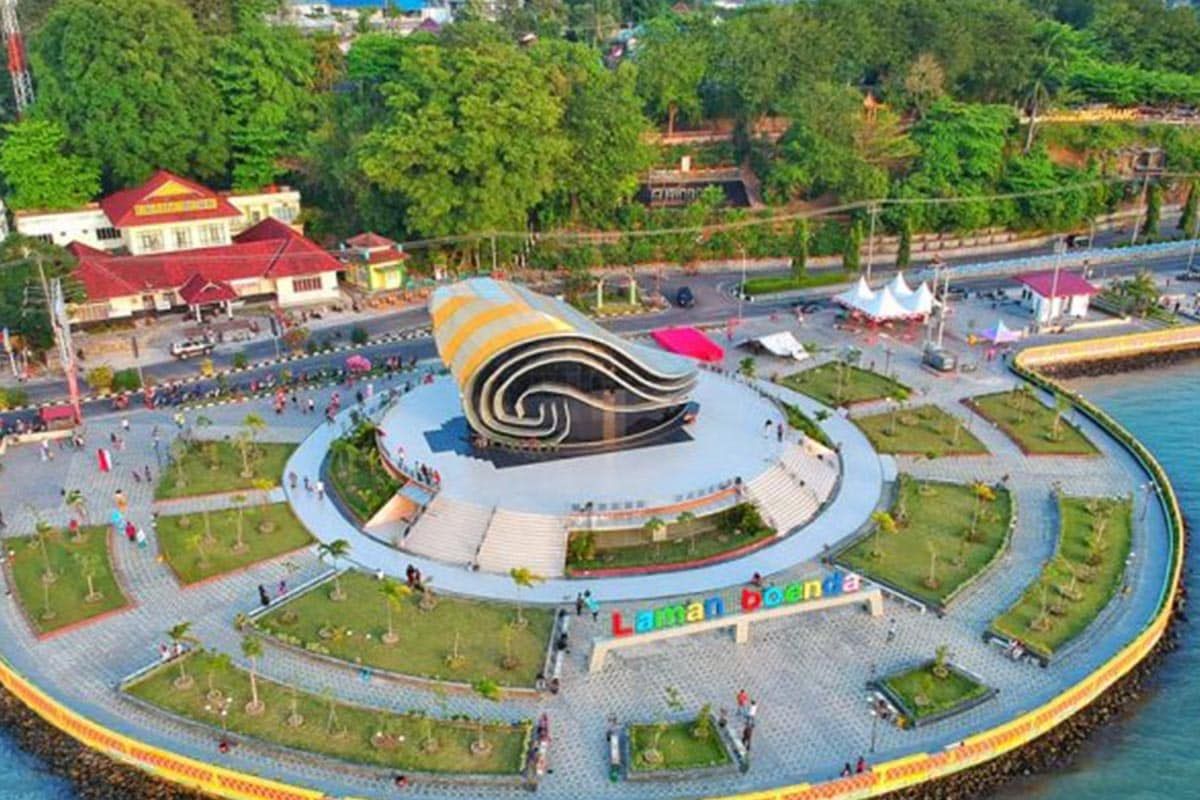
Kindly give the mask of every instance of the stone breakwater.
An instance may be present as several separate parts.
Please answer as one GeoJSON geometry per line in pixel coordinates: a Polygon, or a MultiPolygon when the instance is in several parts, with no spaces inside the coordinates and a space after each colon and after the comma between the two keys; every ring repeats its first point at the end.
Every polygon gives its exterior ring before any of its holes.
{"type": "Polygon", "coordinates": [[[157,778],[137,768],[122,764],[86,747],[48,723],[0,686],[0,727],[10,733],[18,747],[39,759],[50,772],[65,778],[73,784],[76,796],[88,800],[199,800],[203,795],[157,778]]]}
{"type": "Polygon", "coordinates": [[[1200,345],[1192,348],[1182,348],[1155,352],[1151,351],[1129,356],[1073,361],[1052,365],[1039,366],[1038,371],[1057,380],[1097,377],[1139,370],[1165,368],[1200,358],[1200,345]]]}

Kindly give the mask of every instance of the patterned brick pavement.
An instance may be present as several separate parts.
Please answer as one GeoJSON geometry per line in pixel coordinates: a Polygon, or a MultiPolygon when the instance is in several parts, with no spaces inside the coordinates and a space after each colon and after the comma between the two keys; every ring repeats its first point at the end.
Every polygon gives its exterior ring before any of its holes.
{"type": "MultiPolygon", "coordinates": [[[[1055,518],[1047,487],[1057,480],[1069,494],[1136,493],[1135,518],[1141,516],[1143,477],[1128,457],[1087,423],[1082,428],[1103,448],[1106,459],[1026,458],[1000,433],[976,417],[971,426],[993,454],[985,458],[934,460],[898,458],[900,469],[923,477],[961,481],[1009,476],[1020,514],[1010,553],[940,619],[891,602],[880,620],[846,607],[752,626],[750,643],[737,647],[726,633],[705,634],[619,652],[598,675],[586,674],[587,641],[605,627],[585,616],[574,621],[561,694],[540,701],[514,700],[494,706],[467,696],[449,696],[450,713],[499,715],[515,719],[550,713],[554,735],[552,773],[545,778],[539,793],[552,798],[680,797],[732,792],[831,777],[861,753],[874,761],[943,747],[1048,699],[1112,654],[1150,617],[1165,572],[1164,521],[1152,508],[1136,531],[1128,597],[1116,601],[1099,623],[1048,670],[1012,663],[981,642],[980,635],[989,620],[1015,598],[1053,550],[1055,518]],[[603,744],[606,718],[644,722],[665,713],[665,688],[677,689],[690,711],[705,703],[732,708],[735,693],[744,686],[761,704],[750,773],[696,783],[609,784],[603,744]],[[947,643],[956,660],[1001,690],[996,699],[946,722],[911,732],[880,725],[876,751],[870,755],[871,724],[862,687],[871,676],[922,660],[947,643]],[[898,636],[887,643],[888,620],[896,619],[898,636]]],[[[120,541],[115,557],[137,608],[45,642],[35,641],[9,596],[0,605],[0,647],[5,657],[53,695],[103,723],[157,745],[256,773],[313,786],[336,796],[394,797],[387,774],[310,757],[286,756],[245,746],[219,757],[214,734],[135,707],[114,692],[118,679],[153,660],[167,626],[190,619],[203,643],[241,659],[232,619],[256,603],[256,586],[286,578],[293,587],[326,569],[311,551],[261,565],[246,572],[182,591],[151,548],[141,551],[120,541]]],[[[89,421],[89,448],[81,453],[57,450],[54,462],[42,463],[35,447],[15,447],[5,456],[0,495],[8,536],[31,531],[36,514],[61,525],[67,517],[59,492],[78,487],[86,493],[93,517],[105,514],[118,487],[129,496],[134,521],[149,522],[152,487],[131,477],[131,469],[149,464],[157,477],[152,435],[157,426],[163,448],[177,432],[167,413],[141,411],[129,414],[131,430],[114,472],[103,476],[95,470],[94,447],[119,426],[119,415],[89,421]]],[[[422,690],[376,679],[367,681],[270,646],[261,666],[265,676],[316,691],[331,685],[347,700],[395,710],[438,709],[435,697],[422,690]]],[[[953,381],[932,377],[916,364],[915,345],[893,343],[892,369],[929,401],[967,420],[971,416],[958,397],[1003,389],[1012,379],[995,367],[953,381]]],[[[212,436],[232,432],[251,409],[267,417],[273,441],[300,441],[319,420],[291,409],[277,418],[265,401],[206,408],[212,436]]],[[[416,797],[509,797],[518,789],[417,783],[406,793],[416,797]]],[[[882,342],[864,342],[864,359],[883,363],[882,342]]],[[[802,565],[779,577],[812,572],[802,565]]]]}

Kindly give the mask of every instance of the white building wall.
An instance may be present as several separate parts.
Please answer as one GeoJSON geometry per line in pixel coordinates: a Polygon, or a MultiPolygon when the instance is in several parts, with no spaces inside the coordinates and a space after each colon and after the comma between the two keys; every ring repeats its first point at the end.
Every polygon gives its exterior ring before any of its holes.
{"type": "Polygon", "coordinates": [[[279,305],[283,307],[335,301],[340,298],[336,271],[322,272],[317,276],[299,276],[276,279],[275,283],[279,305]],[[321,287],[317,289],[296,291],[296,282],[302,282],[312,278],[319,278],[321,287]]]}
{"type": "Polygon", "coordinates": [[[111,223],[97,204],[82,209],[66,211],[36,212],[17,212],[14,216],[14,226],[17,233],[32,237],[48,237],[51,243],[64,247],[75,241],[98,249],[113,250],[122,247],[124,243],[119,235],[114,238],[100,238],[101,230],[111,230],[111,223]]]}
{"type": "Polygon", "coordinates": [[[231,229],[234,235],[269,217],[272,217],[288,224],[298,232],[303,233],[302,226],[297,223],[301,210],[301,196],[299,191],[288,188],[281,188],[275,191],[247,194],[229,195],[226,199],[243,214],[242,220],[232,220],[231,229]]]}

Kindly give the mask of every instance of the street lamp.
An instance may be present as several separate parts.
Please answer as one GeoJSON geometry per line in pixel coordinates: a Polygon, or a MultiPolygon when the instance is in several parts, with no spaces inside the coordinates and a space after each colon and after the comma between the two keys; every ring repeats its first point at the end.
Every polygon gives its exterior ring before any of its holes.
{"type": "MultiPolygon", "coordinates": [[[[868,694],[868,698],[869,712],[872,718],[871,736],[870,740],[869,753],[874,754],[876,748],[877,736],[877,731],[879,719],[879,707],[873,694],[868,694]]],[[[868,685],[868,689],[873,684],[876,673],[876,664],[870,663],[870,679],[868,685]]]]}
{"type": "Polygon", "coordinates": [[[1049,312],[1047,322],[1053,322],[1059,315],[1059,305],[1056,304],[1057,298],[1057,291],[1063,253],[1065,252],[1065,241],[1061,236],[1055,241],[1054,250],[1055,257],[1051,289],[1049,301],[1049,312]]]}
{"type": "Polygon", "coordinates": [[[743,321],[743,302],[745,297],[747,274],[747,260],[745,247],[743,244],[740,248],[741,256],[741,280],[739,285],[737,317],[739,324],[743,321]]]}

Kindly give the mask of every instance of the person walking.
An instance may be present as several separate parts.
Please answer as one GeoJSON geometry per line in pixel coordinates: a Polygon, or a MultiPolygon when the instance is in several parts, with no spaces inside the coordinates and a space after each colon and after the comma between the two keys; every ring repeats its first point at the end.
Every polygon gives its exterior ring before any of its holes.
{"type": "Polygon", "coordinates": [[[736,703],[739,716],[745,717],[747,707],[750,701],[749,696],[746,690],[743,688],[738,691],[736,698],[736,703]]]}
{"type": "Polygon", "coordinates": [[[886,638],[886,643],[892,643],[896,637],[896,621],[893,617],[889,622],[886,638]]]}
{"type": "Polygon", "coordinates": [[[751,700],[747,708],[746,713],[747,720],[749,724],[753,725],[756,719],[758,707],[757,701],[751,700]]]}
{"type": "Polygon", "coordinates": [[[860,755],[857,760],[855,770],[856,774],[860,774],[865,772],[867,768],[867,764],[864,756],[860,755]]]}
{"type": "Polygon", "coordinates": [[[121,427],[127,434],[130,430],[130,422],[127,416],[121,419],[121,427]]]}
{"type": "Polygon", "coordinates": [[[324,489],[325,489],[323,481],[317,480],[314,486],[317,498],[320,502],[324,497],[324,489]]]}
{"type": "Polygon", "coordinates": [[[752,723],[747,723],[742,732],[742,743],[745,750],[749,752],[751,748],[751,744],[754,727],[752,723]]]}
{"type": "Polygon", "coordinates": [[[258,588],[260,602],[263,607],[269,606],[270,602],[270,598],[264,586],[261,583],[258,588]]]}
{"type": "Polygon", "coordinates": [[[575,612],[577,617],[582,615],[584,607],[584,601],[582,593],[577,593],[575,600],[575,612]]]}
{"type": "Polygon", "coordinates": [[[591,594],[590,590],[586,590],[583,597],[585,605],[592,615],[592,618],[594,622],[598,621],[599,608],[599,604],[591,594]]]}

